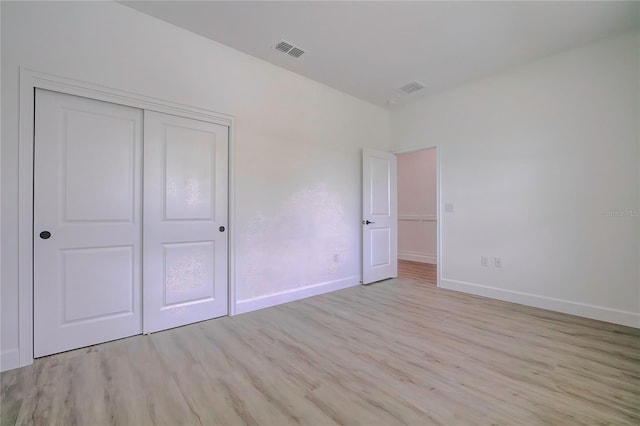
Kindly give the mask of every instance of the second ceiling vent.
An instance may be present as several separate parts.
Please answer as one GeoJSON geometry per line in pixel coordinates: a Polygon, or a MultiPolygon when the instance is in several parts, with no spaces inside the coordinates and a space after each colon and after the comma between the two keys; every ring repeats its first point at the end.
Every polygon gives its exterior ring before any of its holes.
{"type": "Polygon", "coordinates": [[[273,46],[274,50],[284,53],[295,58],[299,58],[301,56],[307,51],[286,41],[282,40],[273,46]]]}
{"type": "Polygon", "coordinates": [[[404,94],[409,94],[422,89],[426,86],[424,84],[418,81],[414,81],[407,84],[406,84],[399,88],[400,91],[406,93],[404,94]]]}

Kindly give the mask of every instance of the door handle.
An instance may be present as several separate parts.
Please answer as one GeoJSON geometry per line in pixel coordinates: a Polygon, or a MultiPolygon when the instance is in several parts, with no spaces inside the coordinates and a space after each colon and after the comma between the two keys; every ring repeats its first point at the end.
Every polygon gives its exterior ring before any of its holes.
{"type": "Polygon", "coordinates": [[[373,224],[376,223],[368,220],[364,221],[366,220],[364,220],[363,219],[362,224],[365,225],[373,224]]]}
{"type": "Polygon", "coordinates": [[[50,238],[51,237],[51,233],[48,231],[42,231],[39,235],[41,239],[45,239],[45,240],[50,238]]]}

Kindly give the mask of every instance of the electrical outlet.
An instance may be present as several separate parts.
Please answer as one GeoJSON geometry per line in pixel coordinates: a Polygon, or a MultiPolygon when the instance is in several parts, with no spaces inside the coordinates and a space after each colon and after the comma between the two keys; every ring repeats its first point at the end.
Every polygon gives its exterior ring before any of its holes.
{"type": "Polygon", "coordinates": [[[488,267],[488,257],[484,256],[481,256],[481,266],[486,267],[488,267]]]}
{"type": "Polygon", "coordinates": [[[502,259],[499,257],[497,257],[493,260],[495,260],[495,267],[497,268],[501,268],[502,266],[502,259]]]}

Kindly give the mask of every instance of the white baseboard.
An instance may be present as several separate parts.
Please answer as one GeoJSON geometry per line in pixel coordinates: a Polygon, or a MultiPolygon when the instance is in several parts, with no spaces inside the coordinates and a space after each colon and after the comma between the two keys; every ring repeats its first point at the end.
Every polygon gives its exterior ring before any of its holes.
{"type": "Polygon", "coordinates": [[[360,283],[360,276],[353,276],[342,279],[303,287],[289,290],[274,294],[245,300],[237,301],[235,308],[235,314],[241,314],[286,303],[297,300],[355,286],[360,283]]]}
{"type": "Polygon", "coordinates": [[[458,291],[491,298],[549,310],[603,321],[638,328],[640,328],[640,313],[620,310],[604,307],[526,293],[461,281],[453,280],[442,278],[439,287],[446,289],[458,291]]]}
{"type": "Polygon", "coordinates": [[[398,259],[423,263],[437,264],[437,256],[433,254],[427,253],[422,253],[408,252],[398,251],[398,259]]]}
{"type": "Polygon", "coordinates": [[[0,352],[0,371],[5,371],[13,369],[20,367],[20,360],[19,351],[16,347],[16,349],[7,350],[0,352]]]}

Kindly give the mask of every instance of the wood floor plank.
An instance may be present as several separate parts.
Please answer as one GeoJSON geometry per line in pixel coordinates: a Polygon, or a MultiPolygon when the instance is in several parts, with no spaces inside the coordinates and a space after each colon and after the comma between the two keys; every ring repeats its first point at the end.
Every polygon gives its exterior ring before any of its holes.
{"type": "Polygon", "coordinates": [[[398,278],[412,279],[425,284],[429,283],[435,286],[437,285],[437,266],[433,264],[402,260],[398,260],[398,278]]]}
{"type": "Polygon", "coordinates": [[[48,425],[52,424],[121,425],[172,424],[199,425],[382,425],[597,424],[640,425],[640,330],[436,288],[434,266],[408,265],[413,270],[402,278],[352,288],[238,316],[217,319],[146,336],[139,336],[38,359],[30,366],[1,374],[1,425],[48,425]]]}

